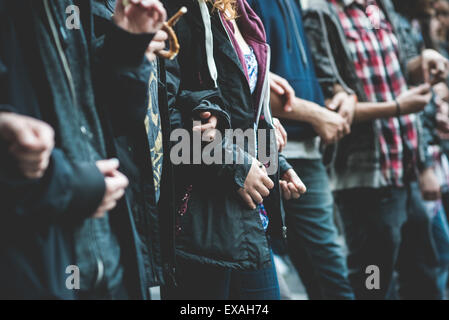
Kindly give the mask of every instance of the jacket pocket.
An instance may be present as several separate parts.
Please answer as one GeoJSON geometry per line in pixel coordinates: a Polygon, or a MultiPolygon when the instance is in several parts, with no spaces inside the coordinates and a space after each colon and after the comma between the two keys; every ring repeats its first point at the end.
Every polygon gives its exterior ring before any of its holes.
{"type": "Polygon", "coordinates": [[[206,261],[215,261],[222,265],[253,264],[259,263],[258,258],[263,250],[264,233],[258,212],[254,210],[248,210],[238,201],[236,194],[226,191],[208,190],[204,188],[193,186],[184,199],[183,204],[178,211],[176,231],[177,235],[176,239],[177,249],[206,261]]]}

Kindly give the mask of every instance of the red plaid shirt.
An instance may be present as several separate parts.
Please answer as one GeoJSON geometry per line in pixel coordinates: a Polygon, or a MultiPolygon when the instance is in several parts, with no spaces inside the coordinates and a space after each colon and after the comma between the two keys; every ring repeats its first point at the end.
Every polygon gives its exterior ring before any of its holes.
{"type": "MultiPolygon", "coordinates": [[[[337,0],[329,0],[336,6],[346,37],[348,46],[352,55],[358,77],[363,83],[365,92],[370,102],[379,102],[392,101],[402,93],[408,89],[406,81],[402,71],[398,54],[398,41],[389,22],[375,0],[366,0],[363,6],[354,1],[348,0],[341,1],[339,6],[337,0]]],[[[398,118],[381,119],[375,120],[375,129],[380,141],[380,160],[383,175],[389,185],[400,186],[404,185],[404,179],[415,173],[418,150],[418,137],[416,127],[416,115],[409,115],[398,118]]]]}

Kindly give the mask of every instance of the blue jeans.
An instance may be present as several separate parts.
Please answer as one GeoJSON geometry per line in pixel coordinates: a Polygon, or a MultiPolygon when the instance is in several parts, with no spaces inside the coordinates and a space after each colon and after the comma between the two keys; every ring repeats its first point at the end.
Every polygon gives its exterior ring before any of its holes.
{"type": "Polygon", "coordinates": [[[195,262],[178,259],[178,269],[179,273],[177,279],[178,284],[176,288],[165,288],[163,298],[173,300],[280,300],[280,291],[273,259],[273,254],[271,254],[271,267],[262,270],[246,271],[234,270],[208,265],[199,264],[195,262]]]}
{"type": "Polygon", "coordinates": [[[348,279],[348,272],[342,248],[337,241],[338,233],[334,221],[334,202],[325,168],[321,160],[307,160],[301,159],[295,160],[289,159],[289,162],[293,167],[307,187],[307,193],[297,200],[284,201],[288,231],[288,249],[290,257],[306,289],[309,299],[315,300],[326,299],[354,299],[354,295],[348,279]]]}
{"type": "Polygon", "coordinates": [[[400,296],[405,299],[438,299],[438,289],[436,275],[438,265],[432,231],[432,220],[428,214],[423,202],[417,183],[412,183],[403,188],[390,187],[377,189],[369,188],[361,188],[337,192],[337,201],[344,225],[346,238],[349,251],[348,262],[351,283],[354,289],[357,299],[384,299],[396,297],[396,290],[393,280],[393,275],[396,267],[399,273],[400,296]],[[370,264],[378,267],[380,271],[380,289],[370,289],[365,285],[369,275],[365,271],[370,264]]]}
{"type": "Polygon", "coordinates": [[[438,255],[438,259],[439,267],[437,277],[438,285],[440,292],[440,299],[447,299],[446,295],[446,291],[448,283],[449,271],[449,225],[446,217],[446,213],[442,204],[440,200],[435,202],[427,202],[427,208],[432,211],[429,213],[434,214],[432,228],[433,226],[433,233],[436,247],[438,255]]]}

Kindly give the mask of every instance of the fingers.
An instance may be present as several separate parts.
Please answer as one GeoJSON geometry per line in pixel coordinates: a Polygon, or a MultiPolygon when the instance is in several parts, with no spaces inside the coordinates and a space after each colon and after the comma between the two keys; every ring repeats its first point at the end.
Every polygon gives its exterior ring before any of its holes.
{"type": "Polygon", "coordinates": [[[295,171],[296,170],[291,169],[287,171],[287,172],[284,176],[284,180],[291,182],[301,194],[304,194],[307,190],[306,186],[304,184],[295,171]]]}
{"type": "Polygon", "coordinates": [[[116,6],[113,21],[119,26],[129,32],[134,34],[151,33],[155,33],[163,27],[163,24],[167,17],[166,12],[161,2],[157,0],[118,0],[116,6]]]}
{"type": "Polygon", "coordinates": [[[286,181],[281,180],[280,182],[280,186],[283,197],[285,200],[289,200],[293,197],[292,196],[291,192],[286,181]]]}
{"type": "Polygon", "coordinates": [[[218,118],[214,116],[209,112],[204,112],[200,113],[200,118],[204,120],[208,119],[208,123],[199,125],[193,127],[193,131],[197,132],[201,132],[203,133],[202,138],[203,141],[210,142],[214,140],[215,140],[216,134],[216,130],[218,123],[218,118]]]}
{"type": "MultiPolygon", "coordinates": [[[[105,177],[105,182],[106,188],[105,195],[102,202],[97,210],[92,217],[97,218],[103,218],[106,212],[110,211],[116,207],[117,203],[125,194],[125,190],[128,186],[129,182],[126,176],[116,170],[112,170],[109,174],[110,175],[105,177]]],[[[110,160],[97,162],[97,166],[103,167],[107,166],[106,162],[114,162],[110,160]],[[100,166],[98,163],[100,162],[100,166]]]]}
{"type": "Polygon", "coordinates": [[[263,197],[268,197],[270,193],[269,189],[263,185],[259,185],[255,186],[256,191],[263,197]]]}
{"type": "Polygon", "coordinates": [[[111,197],[119,191],[119,190],[124,189],[128,186],[129,182],[127,178],[124,175],[117,171],[115,171],[112,176],[105,177],[106,187],[107,185],[107,197],[111,197]]]}
{"type": "Polygon", "coordinates": [[[296,186],[292,183],[290,183],[292,182],[288,183],[288,187],[291,193],[292,198],[294,199],[298,199],[300,197],[300,193],[296,186]]]}
{"type": "Polygon", "coordinates": [[[351,127],[348,122],[345,121],[344,125],[343,126],[342,137],[340,139],[347,135],[351,133],[351,127]]]}
{"type": "Polygon", "coordinates": [[[147,57],[149,61],[154,61],[156,58],[156,53],[164,49],[165,49],[166,45],[165,41],[168,39],[168,35],[165,31],[161,30],[159,30],[156,34],[152,41],[150,43],[147,49],[146,54],[147,57]]]}
{"type": "Polygon", "coordinates": [[[271,90],[280,96],[283,96],[285,93],[285,91],[282,86],[281,86],[273,79],[271,79],[270,84],[270,86],[271,90]]]}
{"type": "Polygon", "coordinates": [[[49,164],[49,157],[46,158],[42,160],[42,161],[29,164],[28,163],[24,163],[22,162],[18,164],[20,170],[24,176],[30,179],[38,179],[43,177],[47,168],[49,164]]]}
{"type": "MultiPolygon", "coordinates": [[[[36,146],[36,149],[40,149],[42,147],[46,150],[52,150],[54,147],[54,132],[53,128],[49,125],[45,123],[41,122],[37,123],[37,121],[32,121],[30,125],[32,130],[34,134],[38,139],[41,143],[41,145],[40,146],[36,146]]],[[[30,146],[30,150],[34,148],[30,146]]]]}
{"type": "Polygon", "coordinates": [[[118,159],[112,159],[108,160],[101,160],[96,162],[97,167],[102,174],[106,176],[109,176],[113,174],[115,170],[117,170],[120,164],[118,159]]]}
{"type": "Polygon", "coordinates": [[[164,50],[166,46],[165,41],[156,41],[152,40],[147,50],[146,55],[149,60],[154,62],[154,58],[151,58],[152,60],[149,58],[152,57],[152,53],[155,57],[155,53],[160,52],[158,51],[164,50]]]}
{"type": "Polygon", "coordinates": [[[265,187],[266,187],[271,190],[272,189],[274,188],[274,182],[266,175],[262,177],[262,181],[265,187]]]}
{"type": "Polygon", "coordinates": [[[128,9],[130,13],[132,10],[137,8],[141,8],[145,9],[149,17],[153,19],[156,23],[161,23],[165,21],[167,17],[166,15],[166,11],[162,4],[161,5],[160,1],[154,0],[128,0],[131,5],[126,6],[125,9],[125,14],[128,9]]]}
{"type": "Polygon", "coordinates": [[[203,112],[201,113],[200,114],[200,118],[205,120],[210,118],[212,116],[211,112],[203,112]]]}
{"type": "Polygon", "coordinates": [[[260,204],[263,203],[263,198],[259,192],[254,188],[252,188],[247,190],[248,193],[256,204],[260,204]]]}
{"type": "Polygon", "coordinates": [[[244,189],[240,189],[238,192],[245,204],[251,209],[256,209],[257,207],[252,198],[244,189]]]}
{"type": "Polygon", "coordinates": [[[327,107],[329,110],[333,111],[337,111],[345,101],[347,94],[344,92],[340,92],[334,96],[331,102],[327,107]]]}
{"type": "Polygon", "coordinates": [[[270,74],[270,87],[273,92],[280,96],[282,96],[285,98],[284,107],[284,111],[287,112],[291,112],[293,108],[294,102],[294,100],[296,96],[294,89],[292,88],[287,80],[275,74],[271,73],[270,74]]]}
{"type": "Polygon", "coordinates": [[[284,174],[283,179],[285,187],[287,187],[291,196],[291,198],[297,199],[303,194],[307,191],[306,187],[299,177],[293,169],[290,169],[284,174]]]}
{"type": "Polygon", "coordinates": [[[54,131],[49,125],[39,120],[28,117],[10,113],[2,115],[2,124],[1,129],[2,137],[10,143],[9,151],[17,160],[17,165],[25,177],[33,179],[40,178],[43,176],[49,164],[51,153],[54,147],[54,131]]]}
{"type": "Polygon", "coordinates": [[[432,88],[430,84],[426,83],[410,90],[416,91],[414,92],[421,95],[427,95],[425,94],[431,93],[431,88],[432,88]]]}
{"type": "Polygon", "coordinates": [[[284,128],[280,122],[277,118],[273,118],[273,124],[275,128],[277,141],[279,152],[282,152],[287,142],[287,133],[284,128]]]}

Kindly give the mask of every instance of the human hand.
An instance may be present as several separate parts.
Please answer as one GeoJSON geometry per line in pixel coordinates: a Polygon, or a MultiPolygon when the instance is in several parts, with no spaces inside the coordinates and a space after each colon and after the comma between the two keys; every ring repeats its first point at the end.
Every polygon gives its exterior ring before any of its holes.
{"type": "Polygon", "coordinates": [[[24,176],[31,179],[41,178],[48,167],[50,159],[54,146],[54,130],[46,123],[36,119],[29,117],[7,112],[0,112],[0,137],[9,144],[9,151],[15,158],[18,162],[18,166],[24,176]]]}
{"type": "Polygon", "coordinates": [[[268,176],[265,166],[257,160],[253,158],[253,163],[244,183],[244,187],[239,189],[238,193],[241,197],[247,206],[252,209],[256,209],[256,204],[260,204],[263,203],[263,197],[269,196],[270,190],[274,188],[274,183],[268,176]]]}
{"type": "Polygon", "coordinates": [[[161,2],[157,0],[117,0],[113,20],[118,26],[127,31],[134,34],[152,33],[153,34],[157,33],[163,26],[163,24],[166,20],[167,14],[161,2]]]}
{"type": "Polygon", "coordinates": [[[420,112],[427,106],[430,101],[432,97],[431,86],[428,84],[424,84],[417,87],[408,90],[403,93],[397,98],[397,102],[399,103],[400,107],[400,114],[403,115],[415,113],[420,112]]]}
{"type": "Polygon", "coordinates": [[[283,97],[284,103],[284,112],[291,112],[293,109],[294,100],[296,96],[294,89],[290,85],[287,80],[273,73],[270,73],[270,87],[271,91],[277,94],[278,96],[283,97]]]}
{"type": "Polygon", "coordinates": [[[101,173],[104,175],[106,188],[104,196],[102,201],[95,213],[93,214],[93,218],[103,218],[107,212],[115,208],[118,202],[124,195],[127,187],[129,183],[127,177],[118,171],[119,163],[118,159],[111,159],[109,160],[102,160],[97,162],[96,164],[101,173]]]}
{"type": "Polygon", "coordinates": [[[273,118],[273,123],[275,130],[277,142],[278,150],[280,153],[283,150],[287,143],[287,133],[285,129],[277,118],[273,118]]]}
{"type": "Polygon", "coordinates": [[[286,200],[297,199],[303,194],[307,191],[306,187],[297,174],[292,168],[285,173],[280,181],[280,185],[283,197],[286,200]]]}

